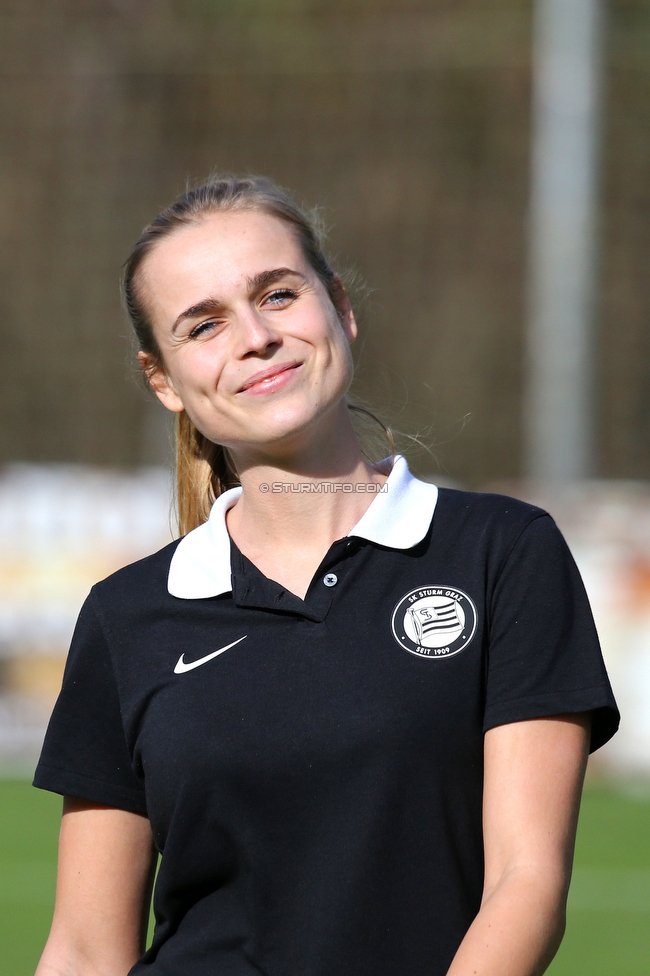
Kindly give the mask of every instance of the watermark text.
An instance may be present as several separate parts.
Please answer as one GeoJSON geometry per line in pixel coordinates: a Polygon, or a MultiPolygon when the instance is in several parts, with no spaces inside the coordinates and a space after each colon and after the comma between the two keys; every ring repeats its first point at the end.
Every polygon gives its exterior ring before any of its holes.
{"type": "Polygon", "coordinates": [[[263,483],[259,484],[259,490],[264,493],[374,493],[388,493],[388,482],[381,485],[373,483],[354,483],[319,481],[317,482],[283,482],[263,483]]]}

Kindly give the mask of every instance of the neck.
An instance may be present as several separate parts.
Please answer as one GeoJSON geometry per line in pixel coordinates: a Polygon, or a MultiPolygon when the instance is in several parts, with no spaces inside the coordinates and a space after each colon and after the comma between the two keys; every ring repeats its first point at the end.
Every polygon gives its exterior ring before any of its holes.
{"type": "MultiPolygon", "coordinates": [[[[347,405],[342,403],[334,423],[310,438],[309,443],[278,458],[240,454],[234,458],[243,488],[242,496],[228,514],[228,529],[239,549],[261,568],[266,559],[275,564],[297,560],[315,568],[334,541],[345,536],[360,519],[375,497],[374,489],[385,482],[388,471],[382,471],[365,460],[351,423],[347,405]]],[[[266,573],[277,579],[278,571],[266,573]]]]}

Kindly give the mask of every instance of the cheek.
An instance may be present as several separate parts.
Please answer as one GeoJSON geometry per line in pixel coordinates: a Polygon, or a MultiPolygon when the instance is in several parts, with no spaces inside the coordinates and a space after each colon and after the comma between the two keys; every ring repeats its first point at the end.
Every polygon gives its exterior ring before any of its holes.
{"type": "Polygon", "coordinates": [[[350,346],[344,336],[344,348],[342,353],[344,366],[343,370],[344,374],[345,391],[346,393],[351,384],[354,376],[354,363],[350,346]]]}
{"type": "Polygon", "coordinates": [[[323,345],[323,357],[321,361],[321,379],[319,383],[321,395],[325,395],[326,399],[337,398],[344,395],[350,387],[354,372],[354,366],[350,346],[341,328],[337,322],[327,336],[327,340],[323,345]]]}
{"type": "Polygon", "coordinates": [[[350,350],[348,341],[335,310],[333,308],[325,314],[321,312],[320,316],[315,316],[311,324],[310,333],[304,336],[316,346],[320,346],[332,361],[343,361],[347,362],[350,357],[350,350]]]}
{"type": "Polygon", "coordinates": [[[353,372],[353,361],[351,347],[340,323],[337,319],[333,324],[330,333],[330,344],[332,359],[340,364],[341,369],[347,374],[353,372]]]}
{"type": "Polygon", "coordinates": [[[224,365],[223,358],[207,345],[186,347],[172,365],[172,376],[176,378],[179,390],[191,394],[215,390],[224,365]]]}

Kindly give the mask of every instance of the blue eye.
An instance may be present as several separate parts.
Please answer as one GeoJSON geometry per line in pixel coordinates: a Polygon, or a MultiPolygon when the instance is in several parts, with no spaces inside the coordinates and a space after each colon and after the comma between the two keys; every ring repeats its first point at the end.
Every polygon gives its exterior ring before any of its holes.
{"type": "Polygon", "coordinates": [[[194,327],[189,333],[189,338],[196,338],[205,333],[209,328],[214,327],[217,323],[213,320],[203,322],[194,327]]]}
{"type": "Polygon", "coordinates": [[[275,303],[279,304],[286,301],[291,301],[297,297],[297,293],[290,289],[279,289],[269,294],[266,299],[267,302],[275,303]]]}

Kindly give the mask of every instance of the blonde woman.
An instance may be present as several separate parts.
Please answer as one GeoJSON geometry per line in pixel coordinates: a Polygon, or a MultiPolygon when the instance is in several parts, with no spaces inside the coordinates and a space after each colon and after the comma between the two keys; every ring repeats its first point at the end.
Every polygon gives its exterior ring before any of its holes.
{"type": "Polygon", "coordinates": [[[514,976],[543,973],[562,937],[580,792],[587,754],[614,734],[618,718],[582,584],[564,542],[547,513],[509,498],[436,488],[415,479],[399,455],[373,464],[364,456],[351,424],[348,400],[356,324],[342,281],[330,268],[307,217],[266,179],[214,179],[181,197],[147,227],[126,264],[125,289],[146,379],[163,404],[178,416],[178,498],[182,539],[95,586],[80,615],[61,692],[36,774],[35,785],[64,794],[56,910],[37,976],[514,976]],[[156,927],[152,945],[145,953],[144,934],[157,852],[162,855],[154,896],[156,927]]]}

